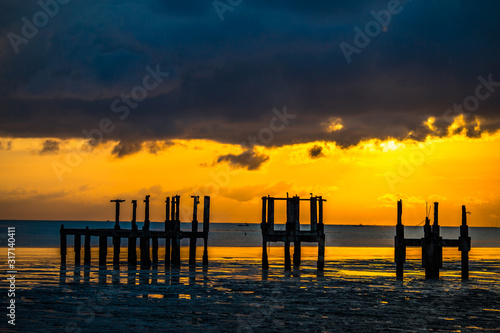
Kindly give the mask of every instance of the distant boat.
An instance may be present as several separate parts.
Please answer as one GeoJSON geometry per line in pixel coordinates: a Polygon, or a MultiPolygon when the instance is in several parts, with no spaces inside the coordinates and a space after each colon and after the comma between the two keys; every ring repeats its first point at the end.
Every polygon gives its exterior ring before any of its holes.
{"type": "Polygon", "coordinates": [[[243,223],[245,224],[238,224],[238,226],[249,226],[249,224],[247,223],[243,223]]]}

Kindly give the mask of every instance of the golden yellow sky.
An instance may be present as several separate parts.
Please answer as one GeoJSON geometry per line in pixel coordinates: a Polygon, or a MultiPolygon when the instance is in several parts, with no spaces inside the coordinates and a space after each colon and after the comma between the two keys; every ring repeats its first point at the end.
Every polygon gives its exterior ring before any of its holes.
{"type": "MultiPolygon", "coordinates": [[[[0,219],[77,220],[114,220],[114,206],[108,200],[118,198],[127,200],[122,211],[122,220],[130,220],[132,199],[142,200],[145,194],[151,194],[151,220],[159,221],[165,220],[163,203],[167,195],[182,195],[181,219],[190,220],[191,195],[212,195],[212,222],[260,222],[260,198],[265,195],[277,196],[298,195],[309,198],[309,193],[326,197],[325,222],[329,224],[366,224],[395,225],[396,201],[403,198],[403,216],[405,225],[417,225],[425,218],[425,202],[440,201],[440,224],[445,226],[460,225],[461,204],[468,206],[470,226],[498,226],[500,218],[499,198],[500,132],[474,139],[458,134],[442,138],[428,137],[425,144],[409,140],[366,141],[347,149],[340,149],[332,143],[318,142],[270,148],[258,147],[258,151],[270,157],[258,170],[235,169],[224,163],[215,163],[217,156],[230,153],[237,154],[243,152],[242,147],[203,140],[175,140],[173,144],[154,154],[145,149],[136,154],[120,158],[112,157],[111,151],[116,142],[102,144],[89,153],[82,151],[83,140],[73,139],[62,141],[56,153],[41,154],[42,144],[48,138],[26,139],[3,138],[0,153],[1,174],[0,219]],[[312,159],[307,151],[316,145],[323,147],[322,156],[312,159]]],[[[282,212],[276,219],[284,221],[284,207],[277,206],[282,212]]],[[[142,201],[138,209],[138,220],[143,218],[142,201]]],[[[304,222],[308,221],[305,202],[302,210],[304,222]]]]}

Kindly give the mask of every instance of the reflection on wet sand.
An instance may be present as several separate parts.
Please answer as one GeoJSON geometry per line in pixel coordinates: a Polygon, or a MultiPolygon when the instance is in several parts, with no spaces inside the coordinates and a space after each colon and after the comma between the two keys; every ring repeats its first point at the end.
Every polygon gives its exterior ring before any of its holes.
{"type": "Polygon", "coordinates": [[[20,331],[62,331],[112,331],[218,331],[262,332],[287,330],[300,331],[404,331],[412,327],[416,329],[449,331],[490,330],[498,329],[498,311],[500,307],[500,249],[475,248],[471,253],[471,280],[465,283],[460,281],[460,258],[456,251],[444,252],[444,258],[448,262],[439,281],[426,281],[421,266],[421,251],[408,251],[408,262],[411,266],[404,281],[396,281],[393,248],[326,248],[325,272],[318,272],[316,268],[316,247],[302,247],[303,262],[300,269],[283,272],[283,247],[272,247],[268,249],[272,266],[264,272],[260,266],[261,248],[211,248],[209,267],[184,265],[180,268],[166,267],[161,260],[158,268],[144,269],[128,266],[124,259],[117,270],[112,264],[99,269],[97,265],[61,268],[57,249],[20,249],[17,257],[19,264],[19,296],[23,300],[19,307],[20,331]]]}

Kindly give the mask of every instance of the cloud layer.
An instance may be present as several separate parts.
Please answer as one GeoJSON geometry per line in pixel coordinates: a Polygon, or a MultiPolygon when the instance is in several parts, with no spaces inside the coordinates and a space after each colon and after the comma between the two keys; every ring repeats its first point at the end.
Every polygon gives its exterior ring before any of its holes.
{"type": "MultiPolygon", "coordinates": [[[[6,0],[0,4],[1,21],[0,32],[0,136],[65,138],[84,137],[83,131],[100,130],[103,139],[120,141],[113,151],[114,156],[122,157],[144,148],[143,141],[200,138],[239,144],[269,125],[273,109],[285,106],[298,117],[283,130],[261,145],[281,145],[320,140],[333,141],[345,147],[365,139],[390,137],[424,139],[427,134],[447,135],[451,119],[458,114],[453,105],[470,102],[469,96],[475,96],[480,76],[500,82],[500,45],[497,41],[500,30],[497,15],[500,5],[492,1],[473,3],[462,1],[432,3],[416,1],[400,3],[400,13],[392,16],[388,25],[347,62],[338,44],[344,42],[355,46],[356,26],[363,31],[374,18],[372,13],[388,9],[388,1],[321,1],[313,3],[300,1],[245,1],[225,13],[223,22],[209,0],[175,3],[155,0],[137,1],[73,1],[59,7],[59,12],[25,44],[20,44],[17,55],[7,36],[12,32],[22,36],[23,16],[32,21],[34,13],[41,10],[38,4],[6,0]],[[170,73],[156,84],[148,67],[170,73]],[[332,131],[324,124],[334,118],[343,125],[332,131]],[[105,131],[100,128],[102,119],[110,119],[112,126],[105,131]],[[436,117],[433,129],[423,123],[430,117],[436,117]]],[[[493,85],[488,98],[481,99],[478,106],[463,119],[469,136],[500,129],[500,87],[493,85]]],[[[238,165],[238,155],[221,158],[238,165]]]]}

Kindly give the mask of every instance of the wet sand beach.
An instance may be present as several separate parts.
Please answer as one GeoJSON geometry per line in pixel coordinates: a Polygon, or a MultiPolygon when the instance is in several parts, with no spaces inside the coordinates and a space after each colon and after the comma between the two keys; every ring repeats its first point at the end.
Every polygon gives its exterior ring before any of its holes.
{"type": "MultiPolygon", "coordinates": [[[[303,264],[300,269],[284,273],[281,247],[270,247],[270,269],[266,272],[260,268],[260,248],[211,247],[209,252],[210,262],[206,269],[200,264],[190,269],[185,259],[180,269],[165,268],[161,261],[158,268],[146,270],[128,269],[125,261],[126,249],[122,249],[122,263],[119,270],[113,270],[109,256],[107,270],[100,270],[95,261],[90,268],[75,268],[71,259],[65,269],[61,269],[57,248],[18,248],[18,272],[16,282],[16,327],[2,323],[3,329],[22,332],[246,332],[357,332],[380,331],[490,331],[500,329],[500,248],[476,248],[471,251],[471,280],[466,282],[460,281],[460,258],[457,249],[445,249],[443,270],[439,281],[426,281],[420,266],[420,252],[416,249],[409,249],[404,281],[396,280],[393,259],[393,248],[351,248],[327,247],[325,272],[316,271],[316,247],[303,247],[303,264]]],[[[187,258],[187,247],[182,247],[182,258],[187,258]]],[[[2,280],[1,289],[6,290],[6,280],[2,280]]],[[[92,259],[98,259],[95,251],[92,259]]]]}

